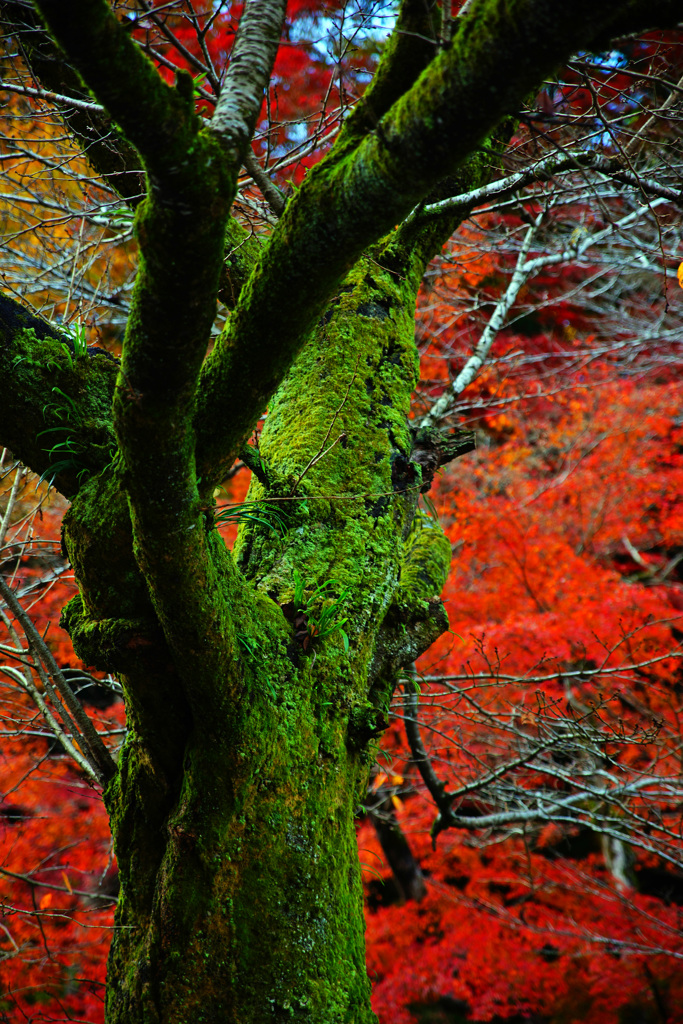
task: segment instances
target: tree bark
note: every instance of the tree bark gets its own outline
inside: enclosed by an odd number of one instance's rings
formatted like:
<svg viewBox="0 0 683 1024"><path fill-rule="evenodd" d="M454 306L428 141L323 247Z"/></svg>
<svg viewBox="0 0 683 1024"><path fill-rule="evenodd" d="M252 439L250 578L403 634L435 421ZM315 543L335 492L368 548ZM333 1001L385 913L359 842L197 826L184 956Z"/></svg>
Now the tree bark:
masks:
<svg viewBox="0 0 683 1024"><path fill-rule="evenodd" d="M80 657L120 673L129 706L130 731L115 779L105 792L121 873L121 896L109 967L108 1021L254 1020L371 1021L368 981L365 972L360 876L353 816L364 795L378 737L386 724L397 668L429 645L447 625L439 597L451 553L437 525L414 520L421 469L410 461L412 441L406 414L417 371L413 318L419 273L402 280L369 261L361 263L303 351L272 404L259 451L288 527L283 539L253 520L242 524L234 554L244 593L224 674L202 680L214 684L210 713L200 713L201 694L186 697L133 558L131 527L116 471L107 470L81 488L65 520L65 543L83 590L63 617ZM297 639L284 610L293 599L298 574L310 603L304 636ZM204 528L217 560L225 557L207 511ZM300 478L327 436L339 442ZM339 599L339 613L317 634L325 606ZM249 500L261 500L265 486L254 478ZM125 600L115 581L127 577ZM342 630L351 638L347 654Z"/></svg>

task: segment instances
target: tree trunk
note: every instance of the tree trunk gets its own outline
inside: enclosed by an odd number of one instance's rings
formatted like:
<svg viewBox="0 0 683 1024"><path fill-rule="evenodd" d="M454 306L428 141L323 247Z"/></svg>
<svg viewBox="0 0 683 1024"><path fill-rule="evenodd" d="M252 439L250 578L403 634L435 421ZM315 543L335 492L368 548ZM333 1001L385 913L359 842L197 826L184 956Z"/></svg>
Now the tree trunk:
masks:
<svg viewBox="0 0 683 1024"><path fill-rule="evenodd" d="M365 966L361 884L354 830L357 777L365 773L359 757L346 753L339 728L264 699L249 727L188 741L180 791L169 816L162 822L117 813L117 809L138 799L135 761L141 753L128 744L120 787L108 794L122 872L122 895L109 963L108 1022L191 1021L374 1021ZM140 867L148 850L150 863Z"/></svg>
<svg viewBox="0 0 683 1024"><path fill-rule="evenodd" d="M354 823L400 668L434 640L447 625L439 597L451 552L438 526L416 514L421 468L411 460L412 437L406 415L418 368L413 322L418 273L393 274L364 260L350 277L273 401L260 442L260 482L254 475L248 500L272 499L241 524L235 551L245 611L222 676L207 680L221 697L201 716L186 698L135 559L122 475L117 466L87 480L65 518L64 541L82 590L62 618L83 660L119 672L126 692L130 730L116 776L105 792L121 875L121 894L109 965L107 1022L258 1021L373 1021L365 965L362 892ZM205 524L218 566L227 560L207 505ZM286 535L268 525L268 508L277 508ZM234 599L235 581L225 569L225 592Z"/></svg>

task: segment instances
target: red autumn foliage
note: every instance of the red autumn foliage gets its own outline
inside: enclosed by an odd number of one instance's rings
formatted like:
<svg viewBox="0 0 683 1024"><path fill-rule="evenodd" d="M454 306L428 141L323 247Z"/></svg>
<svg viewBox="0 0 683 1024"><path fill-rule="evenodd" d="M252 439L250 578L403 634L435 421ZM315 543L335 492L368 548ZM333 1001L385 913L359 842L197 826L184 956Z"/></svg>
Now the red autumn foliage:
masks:
<svg viewBox="0 0 683 1024"><path fill-rule="evenodd" d="M351 6L341 0L322 3L303 0L288 3L287 18L272 77L254 139L254 150L281 186L299 185L307 170L324 154L350 105L358 98L376 66L383 23L389 16L381 3L359 3ZM199 111L208 116L213 111L219 84L212 67L224 67L231 51L242 10L242 4L223 5L192 16L185 8L169 13L163 0L155 0L149 7L162 9L164 16L141 12L130 16L136 38L154 59L163 77L171 83L178 68L189 72L194 79Z"/></svg>
<svg viewBox="0 0 683 1024"><path fill-rule="evenodd" d="M436 730L431 750L450 789L506 750L510 708L531 734L570 697L580 706L591 699L607 723L623 722L627 735L617 755L625 766L666 775L676 769L680 732L680 664L675 658L683 591L674 558L681 545L681 487L683 440L676 412L677 381L617 378L607 364L592 367L591 378L540 403L535 397L479 419L482 445L441 478L435 499L456 553L446 592L452 633L422 659L422 674L470 677L469 700L438 682L423 682L422 721ZM676 1021L681 999L680 879L653 851L635 851L634 886L617 885L595 833L550 823L510 835L447 831L432 849L429 833L435 810L421 787L398 719L385 742L399 794L396 813L427 879L427 896L419 903L391 903L390 874L370 823L360 826L359 844L368 882L368 963L375 985L375 1005L381 1021L443 1020L507 1018L617 1022L637 1014ZM43 733L30 700L5 678L3 688L2 839L3 969L5 1009L33 1020L100 1019L114 871L102 802ZM57 533L61 508L45 505L28 543L26 522L10 540L5 565L19 590L37 598L31 611L62 666L79 667L57 622L59 610L74 589L60 559ZM483 374L469 401L476 407L481 392L517 393L519 380L495 380L495 367ZM92 711L102 729L121 726L122 705ZM674 829L681 812L660 803L659 813ZM231 497L240 501L247 473L239 473ZM486 813L475 791L465 812Z"/></svg>
<svg viewBox="0 0 683 1024"><path fill-rule="evenodd" d="M395 815L426 878L426 896L419 903L401 901L371 821L362 823L358 836L368 892L368 968L375 981L374 1005L380 1020L401 1024L482 1020L613 1022L683 1020L680 798L667 795L680 775L681 669L683 435L678 411L679 369L642 355L640 370L627 369L601 339L570 322L563 304L532 341L509 330L496 340L492 362L461 400L461 422L476 425L480 447L444 471L433 496L455 553L445 595L452 632L420 659L421 723L436 773L448 791L467 790L456 810L471 821L470 828L437 832L435 848L428 837L436 813L415 766L399 719L385 738L386 759L374 784L394 794ZM612 849L590 826L590 814L577 826L560 819L572 774L590 786L595 774L609 770L643 781L632 844ZM424 296L426 378L433 395L441 393L458 321L433 291ZM477 819L514 805L515 796L543 787L555 799L556 819L476 828ZM459 289L491 282L492 255L461 274ZM507 791L476 783L510 765ZM518 350L543 358L513 363L506 354ZM569 723L576 747L557 740ZM627 854L628 864L615 864L614 852ZM545 742L551 754L530 757ZM591 736L602 734L598 758ZM409 713L399 699L397 715Z"/></svg>
<svg viewBox="0 0 683 1024"><path fill-rule="evenodd" d="M18 648L24 646L12 620L5 619L0 632L4 664L0 684L2 744L0 755L0 953L3 963L0 1020L102 1020L105 972L116 886L116 873L107 818L99 792L84 779L48 728L21 682L20 668L25 668L25 657ZM44 485L37 510L35 479L23 480L3 549L3 571L46 639L61 668L71 670L75 689L83 667L73 654L69 638L57 625L61 609L76 590L60 552L59 529L65 503L47 498ZM125 723L121 698L92 685L80 691L81 698L100 731L109 733L114 744ZM19 471L12 469L5 452L4 484L10 487ZM31 672L37 689L43 689L40 679Z"/></svg>

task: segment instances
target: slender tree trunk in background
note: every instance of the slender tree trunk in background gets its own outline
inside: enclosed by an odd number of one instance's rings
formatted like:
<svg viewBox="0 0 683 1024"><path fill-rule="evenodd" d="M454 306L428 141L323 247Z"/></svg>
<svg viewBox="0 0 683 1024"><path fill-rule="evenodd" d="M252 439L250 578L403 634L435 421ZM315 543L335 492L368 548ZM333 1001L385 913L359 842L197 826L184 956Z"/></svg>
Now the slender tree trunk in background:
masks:
<svg viewBox="0 0 683 1024"><path fill-rule="evenodd" d="M427 889L420 865L413 853L406 837L397 820L390 795L381 788L372 795L377 802L366 806L385 858L392 872L393 881L401 901L413 900L419 902L426 896Z"/></svg>

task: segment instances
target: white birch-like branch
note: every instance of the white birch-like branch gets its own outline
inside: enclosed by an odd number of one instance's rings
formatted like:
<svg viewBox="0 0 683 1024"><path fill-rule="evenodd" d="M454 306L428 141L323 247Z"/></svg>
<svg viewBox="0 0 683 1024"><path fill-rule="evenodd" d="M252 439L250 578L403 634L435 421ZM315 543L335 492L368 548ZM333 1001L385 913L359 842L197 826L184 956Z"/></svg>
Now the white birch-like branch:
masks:
<svg viewBox="0 0 683 1024"><path fill-rule="evenodd" d="M520 291L533 271L530 263L527 263L526 258L541 220L540 216L529 228L522 244L511 280L505 293L497 305L472 355L468 360L449 390L444 393L420 423L420 428L428 429L437 426L450 410L456 397L475 379L489 354L491 347Z"/></svg>
<svg viewBox="0 0 683 1024"><path fill-rule="evenodd" d="M43 89L38 89L26 86L15 84L0 80L0 91L7 91L61 105L66 105L81 110L93 113L106 114L105 108L98 103L82 100L62 94Z"/></svg>
<svg viewBox="0 0 683 1024"><path fill-rule="evenodd" d="M454 381L420 422L420 428L435 428L450 413L458 396L475 380L489 355L492 345L500 330L504 328L507 316L522 288L530 278L546 267L579 260L587 251L617 231L621 233L658 206L667 202L666 198L660 197L628 214L602 230L592 234L584 233L577 229L569 246L560 252L540 256L530 260L526 259L536 232L542 220L542 214L527 230L508 288L496 305L475 349Z"/></svg>
<svg viewBox="0 0 683 1024"><path fill-rule="evenodd" d="M263 100L264 92L268 85L279 45L286 9L286 0L247 0L240 22L237 37L231 53L229 68L211 122L211 130L221 137L228 146L236 149L238 154L246 153Z"/></svg>
<svg viewBox="0 0 683 1024"><path fill-rule="evenodd" d="M590 170L637 188L643 193L666 199L680 207L683 203L680 192L652 178L643 176L624 166L621 158L608 158L590 150L559 155L552 154L530 167L467 192L456 195L414 210L405 223L420 218L436 216L461 209L474 210L495 199L515 194L528 185L547 181L561 174L568 174L581 170Z"/></svg>
<svg viewBox="0 0 683 1024"><path fill-rule="evenodd" d="M580 151L582 152L559 155L554 153L530 167L467 192L456 195L414 210L407 219L406 224L418 217L435 216L461 208L474 209L488 202L492 199L515 192L529 184L545 181L560 173L576 171L581 168L593 168L599 160L598 154L592 151Z"/></svg>

